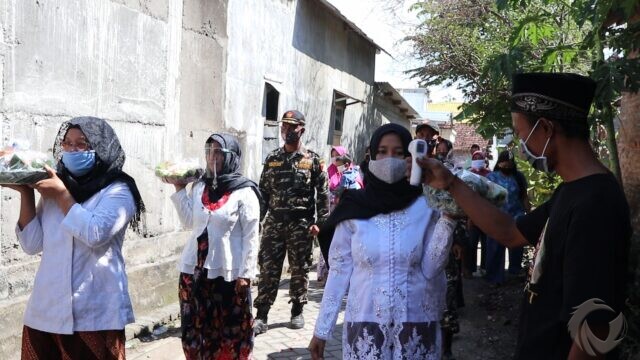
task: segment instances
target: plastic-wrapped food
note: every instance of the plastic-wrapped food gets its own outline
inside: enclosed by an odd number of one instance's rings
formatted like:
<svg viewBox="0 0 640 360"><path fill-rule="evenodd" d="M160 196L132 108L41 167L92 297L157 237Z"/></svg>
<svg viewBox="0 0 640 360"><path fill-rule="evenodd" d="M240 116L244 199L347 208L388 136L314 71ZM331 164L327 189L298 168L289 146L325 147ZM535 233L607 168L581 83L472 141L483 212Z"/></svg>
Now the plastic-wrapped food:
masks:
<svg viewBox="0 0 640 360"><path fill-rule="evenodd" d="M24 149L28 147L23 144L18 145L15 141L11 146L6 147L0 151L0 184L33 184L49 177L43 166L46 164L53 168L53 161L50 155L40 152Z"/></svg>
<svg viewBox="0 0 640 360"><path fill-rule="evenodd" d="M160 177L163 182L171 184L185 185L199 179L204 173L204 171L198 163L198 161L193 159L178 161L174 162L170 161L165 161L157 165L155 172L156 176Z"/></svg>
<svg viewBox="0 0 640 360"><path fill-rule="evenodd" d="M506 201L508 192L505 188L495 183L490 181L483 177L466 170L458 170L453 173L462 180L476 192L497 206L502 206ZM448 191L437 189L425 185L425 194L430 206L448 214L461 217L466 215L453 199Z"/></svg>

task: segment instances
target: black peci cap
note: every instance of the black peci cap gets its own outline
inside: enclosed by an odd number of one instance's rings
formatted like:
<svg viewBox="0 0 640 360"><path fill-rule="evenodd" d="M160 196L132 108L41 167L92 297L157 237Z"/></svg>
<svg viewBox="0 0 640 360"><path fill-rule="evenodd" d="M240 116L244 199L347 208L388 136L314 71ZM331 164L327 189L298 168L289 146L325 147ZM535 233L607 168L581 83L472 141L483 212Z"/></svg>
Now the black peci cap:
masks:
<svg viewBox="0 0 640 360"><path fill-rule="evenodd" d="M511 111L528 114L560 120L579 121L586 121L595 93L596 83L590 78L576 74L568 73L522 73L514 76L511 100Z"/></svg>

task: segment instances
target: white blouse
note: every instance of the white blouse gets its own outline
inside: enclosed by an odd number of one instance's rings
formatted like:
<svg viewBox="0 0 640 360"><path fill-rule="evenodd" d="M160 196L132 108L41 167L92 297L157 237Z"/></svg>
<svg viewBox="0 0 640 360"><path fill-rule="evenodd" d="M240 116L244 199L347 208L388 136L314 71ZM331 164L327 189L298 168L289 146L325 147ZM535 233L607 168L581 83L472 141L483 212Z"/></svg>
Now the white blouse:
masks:
<svg viewBox="0 0 640 360"><path fill-rule="evenodd" d="M330 271L314 333L318 338L326 340L331 337L344 295L348 291L342 344L344 358L403 359L440 359L440 322L445 305L446 281L444 270L451 246L454 223L428 207L424 197L419 197L414 203L404 210L379 215L367 220L349 220L338 223L329 252Z"/></svg>
<svg viewBox="0 0 640 360"><path fill-rule="evenodd" d="M124 260L121 251L127 225L136 212L134 199L127 185L121 182L115 182L103 189L81 204L74 204L65 217L54 200L43 198L37 206L36 217L21 230L16 225L16 233L22 249L28 254L33 255L43 252L36 276L32 292L25 311L24 324L34 329L57 334L71 334L75 331L121 330L134 319L129 293Z"/></svg>
<svg viewBox="0 0 640 360"><path fill-rule="evenodd" d="M208 253L204 265L208 272L208 278L212 279L221 276L227 281L232 281L240 278L255 279L257 272L257 256L259 245L259 226L260 206L257 196L250 187L241 188L232 192L225 204L215 211L211 211L205 208L201 200L205 186L203 182L196 182L190 194L184 189L175 193L171 197L183 226L193 229L183 251L178 269L184 273L193 274L197 261L197 239L207 228L209 243Z"/></svg>

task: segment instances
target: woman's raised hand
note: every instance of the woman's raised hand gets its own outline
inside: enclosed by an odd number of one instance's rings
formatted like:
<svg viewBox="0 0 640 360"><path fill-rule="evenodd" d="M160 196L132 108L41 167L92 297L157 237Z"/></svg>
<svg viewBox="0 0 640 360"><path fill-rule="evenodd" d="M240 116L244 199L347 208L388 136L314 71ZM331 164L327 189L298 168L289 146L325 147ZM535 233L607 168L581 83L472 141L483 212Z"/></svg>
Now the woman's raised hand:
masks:
<svg viewBox="0 0 640 360"><path fill-rule="evenodd" d="M178 192L186 188L186 185L184 184L174 184L175 191Z"/></svg>
<svg viewBox="0 0 640 360"><path fill-rule="evenodd" d="M50 178L39 181L33 186L43 197L48 198L56 198L68 192L68 191L61 179L57 175L53 169L47 165L44 166Z"/></svg>
<svg viewBox="0 0 640 360"><path fill-rule="evenodd" d="M450 185L452 184L455 179L455 175L441 162L434 159L424 158L419 158L415 160L422 169L422 175L423 183L434 188L448 190ZM412 161L411 157L406 158L407 164L407 176L410 177L412 165Z"/></svg>
<svg viewBox="0 0 640 360"><path fill-rule="evenodd" d="M55 200L62 212L66 215L73 205L76 203L73 197L64 184L53 169L47 165L45 165L45 169L50 177L50 178L42 180L36 183L33 187L45 198L50 198Z"/></svg>

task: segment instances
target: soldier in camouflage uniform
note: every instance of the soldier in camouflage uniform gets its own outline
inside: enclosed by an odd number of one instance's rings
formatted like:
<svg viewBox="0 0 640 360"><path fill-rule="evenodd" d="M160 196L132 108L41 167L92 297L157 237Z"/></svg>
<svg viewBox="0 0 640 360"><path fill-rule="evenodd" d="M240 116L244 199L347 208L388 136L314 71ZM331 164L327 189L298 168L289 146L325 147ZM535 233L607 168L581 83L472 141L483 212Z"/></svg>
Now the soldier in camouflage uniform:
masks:
<svg viewBox="0 0 640 360"><path fill-rule="evenodd" d="M254 327L256 335L267 331L267 317L270 307L274 303L279 285L285 253L287 253L291 274L289 289L292 306L290 327L296 329L302 328L304 324L302 313L303 305L307 303L308 274L312 263L313 239L319 231L319 227L326 219L329 213L327 176L323 168L323 163L318 154L305 148L299 139L304 132L305 118L301 112L293 110L285 113L281 121L281 135L285 141L285 145L271 152L266 159L260 181L259 187L268 205L268 212L264 221L262 238L258 258L260 269L260 278L257 297L254 304L258 310Z"/></svg>

